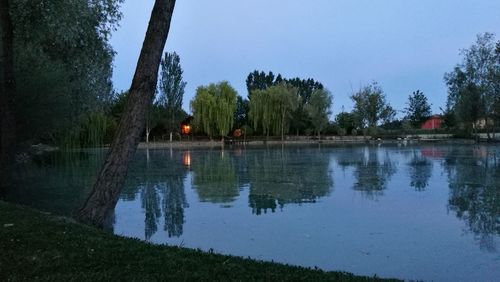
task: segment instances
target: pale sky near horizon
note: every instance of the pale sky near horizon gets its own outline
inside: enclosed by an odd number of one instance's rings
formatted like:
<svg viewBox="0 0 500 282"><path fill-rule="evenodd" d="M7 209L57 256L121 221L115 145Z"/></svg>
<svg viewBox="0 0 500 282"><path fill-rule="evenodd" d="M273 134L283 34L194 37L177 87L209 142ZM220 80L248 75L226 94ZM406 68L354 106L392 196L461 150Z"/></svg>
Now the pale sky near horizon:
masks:
<svg viewBox="0 0 500 282"><path fill-rule="evenodd" d="M187 83L182 107L189 113L189 102L193 97L197 86L227 80L243 97L247 95L245 80L248 74L255 69L280 73L285 77L313 78L321 82L332 92L334 99L333 116L339 113L344 105L346 111L353 109L349 96L363 85L377 81L384 91L390 104L398 110L404 110L409 94L418 89L427 95L434 113L440 113L439 107L444 107L446 99L446 86L443 80L444 73L450 71L461 60L460 49L467 48L474 43L477 34L487 32L496 33L496 40L500 40L500 0L309 0L177 0L165 50L179 53L184 71L184 79ZM129 89L154 0L126 0L121 9L124 16L119 28L113 35L111 43L116 52L113 81L116 91Z"/></svg>

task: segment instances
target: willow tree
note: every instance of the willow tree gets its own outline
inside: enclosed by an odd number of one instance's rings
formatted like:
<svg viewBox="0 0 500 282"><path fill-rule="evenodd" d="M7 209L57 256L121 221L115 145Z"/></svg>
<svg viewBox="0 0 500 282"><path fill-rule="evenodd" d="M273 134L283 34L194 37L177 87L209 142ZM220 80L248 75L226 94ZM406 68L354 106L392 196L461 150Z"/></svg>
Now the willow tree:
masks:
<svg viewBox="0 0 500 282"><path fill-rule="evenodd" d="M268 101L268 96L266 90L252 90L251 94L251 98L249 102L249 117L253 124L255 130L261 129L263 134L268 137L270 132L274 111L273 113L271 105Z"/></svg>
<svg viewBox="0 0 500 282"><path fill-rule="evenodd" d="M210 94L208 87L201 86L196 89L196 95L190 104L191 110L193 114L193 120L194 124L212 139L215 132L215 125L213 124L213 120L215 105L215 96Z"/></svg>
<svg viewBox="0 0 500 282"><path fill-rule="evenodd" d="M281 139L284 140L284 134L288 132L289 122L292 116L292 112L296 110L300 101L297 88L296 88L283 84L272 86L264 90L253 90L250 101L250 117L253 123L255 129L261 128L263 133L268 137L270 133L277 135L281 135Z"/></svg>
<svg viewBox="0 0 500 282"><path fill-rule="evenodd" d="M201 86L197 88L196 94L195 98L191 101L191 111L193 112L194 122L199 127L211 138L216 134L221 137L221 141L224 142L224 136L232 129L234 122L234 114L236 110L237 92L228 82L224 81L217 84L211 84L207 86Z"/></svg>
<svg viewBox="0 0 500 282"><path fill-rule="evenodd" d="M278 85L268 89L271 95L272 103L277 111L278 115L278 119L274 123L275 133L280 133L282 142L284 139L284 134L288 132L289 122L292 117L292 112L296 110L299 105L300 99L297 88L283 84Z"/></svg>
<svg viewBox="0 0 500 282"><path fill-rule="evenodd" d="M319 139L321 138L321 131L325 129L328 124L329 120L329 115L331 114L332 98L331 94L328 90L324 89L318 89L314 90L308 102L305 107L307 113L310 119L311 119L312 125L317 134Z"/></svg>
<svg viewBox="0 0 500 282"><path fill-rule="evenodd" d="M126 109L121 118L117 132L109 150L103 165L91 192L84 205L79 212L78 219L85 223L101 227L109 214L114 208L117 202L127 174L128 166L135 153L141 134L144 130L147 112L152 103L152 98L156 89L159 66L162 54L170 28L170 24L176 0L155 0L150 20L128 97Z"/></svg>

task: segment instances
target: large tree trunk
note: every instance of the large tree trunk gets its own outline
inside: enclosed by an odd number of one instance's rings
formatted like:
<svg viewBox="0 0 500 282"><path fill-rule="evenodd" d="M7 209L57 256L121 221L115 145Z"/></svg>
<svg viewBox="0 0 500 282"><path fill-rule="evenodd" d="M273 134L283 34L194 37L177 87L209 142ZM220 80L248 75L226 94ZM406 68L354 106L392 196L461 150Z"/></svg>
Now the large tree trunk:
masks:
<svg viewBox="0 0 500 282"><path fill-rule="evenodd" d="M125 181L129 163L132 159L136 151L140 136L144 130L146 115L156 89L158 70L162 54L170 27L170 23L176 0L156 0L152 12L148 28L129 93L126 110L120 121L119 127L97 179L90 194L78 215L78 220L84 223L100 227L110 212L114 209Z"/></svg>
<svg viewBox="0 0 500 282"><path fill-rule="evenodd" d="M14 159L16 139L16 127L14 111L14 102L16 87L14 73L13 31L12 21L11 21L9 0L0 0L0 28L2 47L1 54L2 54L0 67L2 71L1 75L2 79L0 83L0 172L0 197L10 185L11 176L10 169Z"/></svg>

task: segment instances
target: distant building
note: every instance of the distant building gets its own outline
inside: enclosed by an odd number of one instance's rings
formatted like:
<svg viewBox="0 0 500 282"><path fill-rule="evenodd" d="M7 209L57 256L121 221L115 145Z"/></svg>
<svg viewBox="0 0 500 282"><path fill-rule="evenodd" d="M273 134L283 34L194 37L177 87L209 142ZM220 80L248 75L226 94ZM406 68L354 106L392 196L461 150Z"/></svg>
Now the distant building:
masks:
<svg viewBox="0 0 500 282"><path fill-rule="evenodd" d="M431 130L433 129L437 129L441 128L443 121L442 117L438 115L434 115L428 119L422 124L421 129Z"/></svg>

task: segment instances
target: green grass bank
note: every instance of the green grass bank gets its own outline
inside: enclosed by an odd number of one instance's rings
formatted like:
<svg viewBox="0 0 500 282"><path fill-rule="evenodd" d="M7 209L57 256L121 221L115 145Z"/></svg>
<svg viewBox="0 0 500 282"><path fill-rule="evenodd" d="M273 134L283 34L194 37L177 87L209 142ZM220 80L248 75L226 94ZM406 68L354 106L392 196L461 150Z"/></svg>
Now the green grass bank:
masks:
<svg viewBox="0 0 500 282"><path fill-rule="evenodd" d="M376 278L362 277L342 272L324 272L324 271L222 255L182 248L151 244L138 240L113 235L106 232L76 223L70 219L51 215L28 208L0 201L0 281L187 281L235 281L380 281Z"/></svg>

